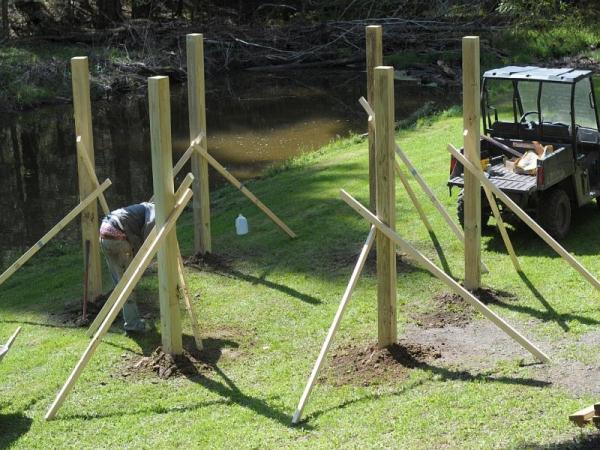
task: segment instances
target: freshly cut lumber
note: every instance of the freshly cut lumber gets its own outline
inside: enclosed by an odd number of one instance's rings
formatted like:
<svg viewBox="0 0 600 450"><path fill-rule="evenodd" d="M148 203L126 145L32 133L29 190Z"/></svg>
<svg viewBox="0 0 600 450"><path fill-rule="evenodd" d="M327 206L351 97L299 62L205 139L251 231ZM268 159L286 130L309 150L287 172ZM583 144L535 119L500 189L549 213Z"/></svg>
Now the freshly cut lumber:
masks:
<svg viewBox="0 0 600 450"><path fill-rule="evenodd" d="M190 319L195 342L196 349L200 351L203 350L203 345L198 322L197 317L190 298L184 275L184 265L178 244L177 254L178 252L178 284L181 295L183 297L184 303Z"/></svg>
<svg viewBox="0 0 600 450"><path fill-rule="evenodd" d="M554 250L587 280L597 289L600 289L600 282L567 251L524 211L502 191L487 179L481 169L473 165L453 146L449 143L448 148L449 152L468 170L472 173L481 181L482 185L486 186L508 207L541 238Z"/></svg>
<svg viewBox="0 0 600 450"><path fill-rule="evenodd" d="M199 135L190 145L188 148L173 167L173 177L176 177L188 161L195 150L195 146L201 144L203 136ZM154 202L154 194L149 200L149 202Z"/></svg>
<svg viewBox="0 0 600 450"><path fill-rule="evenodd" d="M442 204L412 163L406 154L397 143L396 145L396 154L398 155L432 203L440 213L449 226L450 228L457 238L464 246L465 240L463 232L450 216ZM480 261L480 268L482 273L489 273L489 270L483 261Z"/></svg>
<svg viewBox="0 0 600 450"><path fill-rule="evenodd" d="M122 307L141 278L144 271L151 261L169 233L173 230L177 220L185 208L192 196L192 191L187 189L178 203L176 203L173 210L159 230L130 277L122 277L110 297L116 297L116 300L108 315L101 325L63 386L46 414L45 419L50 420L54 418L57 412L94 353L102 338L108 331Z"/></svg>
<svg viewBox="0 0 600 450"><path fill-rule="evenodd" d="M595 413L594 405L582 409L574 413L569 416L569 420L575 423L579 426L583 426L590 422Z"/></svg>
<svg viewBox="0 0 600 450"><path fill-rule="evenodd" d="M111 181L107 179L80 203L74 208L52 228L33 246L28 250L3 273L0 276L0 286L33 256L42 248L80 213L86 209L89 204L96 200L97 197L111 185Z"/></svg>
<svg viewBox="0 0 600 450"><path fill-rule="evenodd" d="M514 267L517 272L521 272L521 268L516 254L512 245L512 243L508 235L504 222L502 218L495 199L493 194L487 186L482 186L493 214L496 220L500 233L508 252Z"/></svg>
<svg viewBox="0 0 600 450"><path fill-rule="evenodd" d="M330 346L351 296L357 283L375 239L375 227L371 226L369 233L360 253L349 281L341 300L334 318L308 380L298 405L293 415L292 424L298 423L301 418L304 409L324 360L326 354Z"/></svg>
<svg viewBox="0 0 600 450"><path fill-rule="evenodd" d="M491 137L484 134L481 137L481 138L497 146L498 147L514 156L518 157L519 158L523 156L524 155L520 153L510 147L495 139ZM526 144L529 146L532 144Z"/></svg>
<svg viewBox="0 0 600 450"><path fill-rule="evenodd" d="M216 170L243 194L262 211L291 238L295 238L298 236L280 219L249 190L217 161L213 158L203 146L195 146L200 153L208 162Z"/></svg>
<svg viewBox="0 0 600 450"><path fill-rule="evenodd" d="M156 225L149 232L147 237L123 275L123 277L130 277L155 237L157 232ZM93 336L110 311L116 301L116 297L110 296L96 316L89 328L87 332L88 336ZM194 177L191 173L188 173L179 187L175 195L175 202L178 203L191 185Z"/></svg>
<svg viewBox="0 0 600 450"><path fill-rule="evenodd" d="M21 327L19 326L4 345L0 345L0 362L3 358L8 352L17 336L20 332L21 331Z"/></svg>
<svg viewBox="0 0 600 450"><path fill-rule="evenodd" d="M96 174L94 166L90 159L88 155L89 153L85 147L82 140L81 136L77 136L76 141L77 153L83 164L89 176L96 187L100 186L100 184ZM104 193L101 193L99 197L99 201L103 210L104 214L108 215L110 212Z"/></svg>
<svg viewBox="0 0 600 450"><path fill-rule="evenodd" d="M204 35L197 33L186 35L187 84L188 101L189 136L191 140L200 134L206 136L207 130L206 116L204 50ZM195 151L191 156L191 171L194 175L192 209L194 237L194 254L212 253L209 172L207 160Z"/></svg>
<svg viewBox="0 0 600 450"><path fill-rule="evenodd" d="M394 242L407 254L413 258L423 267L443 282L456 293L477 309L487 318L534 356L538 360L542 362L549 362L549 358L539 349L516 330L491 310L473 295L454 280L417 250L413 246L403 239L394 231L388 227L366 208L344 190L341 190L341 198L358 213L372 224Z"/></svg>

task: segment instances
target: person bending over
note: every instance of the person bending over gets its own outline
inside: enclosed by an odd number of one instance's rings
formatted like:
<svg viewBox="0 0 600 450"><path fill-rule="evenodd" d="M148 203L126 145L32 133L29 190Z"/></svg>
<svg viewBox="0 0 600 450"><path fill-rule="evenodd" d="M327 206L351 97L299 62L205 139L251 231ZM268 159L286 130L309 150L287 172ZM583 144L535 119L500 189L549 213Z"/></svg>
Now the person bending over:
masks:
<svg viewBox="0 0 600 450"><path fill-rule="evenodd" d="M115 286L120 280L135 255L154 226L155 220L155 208L153 203L144 202L121 208L113 211L102 219L100 230L100 244ZM146 328L145 322L140 316L135 300L130 297L123 307L124 328L126 332L144 332Z"/></svg>

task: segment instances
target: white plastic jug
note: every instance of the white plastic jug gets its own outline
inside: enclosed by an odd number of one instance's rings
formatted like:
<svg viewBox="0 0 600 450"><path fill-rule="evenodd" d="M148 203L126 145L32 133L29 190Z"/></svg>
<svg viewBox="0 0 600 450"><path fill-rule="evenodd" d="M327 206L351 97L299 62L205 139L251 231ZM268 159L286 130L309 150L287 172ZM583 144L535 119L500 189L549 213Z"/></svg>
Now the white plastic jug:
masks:
<svg viewBox="0 0 600 450"><path fill-rule="evenodd" d="M244 235L248 233L249 231L248 222L246 218L241 214L239 214L235 221L236 233L238 235Z"/></svg>

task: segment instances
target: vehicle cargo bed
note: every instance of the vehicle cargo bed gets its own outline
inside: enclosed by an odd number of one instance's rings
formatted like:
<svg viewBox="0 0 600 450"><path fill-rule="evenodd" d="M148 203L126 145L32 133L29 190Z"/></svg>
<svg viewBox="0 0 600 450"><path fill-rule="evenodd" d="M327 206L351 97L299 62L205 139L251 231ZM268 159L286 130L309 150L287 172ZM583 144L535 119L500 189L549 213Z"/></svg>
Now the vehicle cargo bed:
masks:
<svg viewBox="0 0 600 450"><path fill-rule="evenodd" d="M506 169L502 163L499 163L487 169L486 174L488 178L492 183L503 191L507 192L522 193L527 193L535 190L537 183L536 176L530 175L517 174ZM464 181L462 176L450 178L448 185L451 186L456 186L463 187Z"/></svg>

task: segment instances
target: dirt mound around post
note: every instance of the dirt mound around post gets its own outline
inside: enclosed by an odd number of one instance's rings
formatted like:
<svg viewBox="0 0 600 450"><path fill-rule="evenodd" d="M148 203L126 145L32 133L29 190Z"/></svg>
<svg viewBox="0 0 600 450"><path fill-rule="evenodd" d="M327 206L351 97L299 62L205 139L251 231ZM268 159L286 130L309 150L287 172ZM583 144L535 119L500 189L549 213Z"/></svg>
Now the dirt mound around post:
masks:
<svg viewBox="0 0 600 450"><path fill-rule="evenodd" d="M449 326L463 328L469 324L477 313L476 309L458 294L444 292L433 297L434 307L433 311L412 315L412 317L418 326L425 328L443 328ZM513 301L517 298L512 293L488 288L481 288L473 292L473 295L485 304L504 303L507 301Z"/></svg>
<svg viewBox="0 0 600 450"><path fill-rule="evenodd" d="M121 373L122 376L127 377L134 375L146 376L151 375L156 375L162 379L167 379L176 377L200 375L213 370L211 365L203 361L203 353L198 351L191 352L185 349L181 355L174 356L164 352L160 346L149 355L136 360L131 359Z"/></svg>
<svg viewBox="0 0 600 450"><path fill-rule="evenodd" d="M382 349L378 348L377 345L361 346L350 345L339 349L332 354L332 361L328 369L321 378L336 386L351 384L366 386L404 379L412 369L432 360L440 358L442 354L433 346L419 344L402 340L397 343Z"/></svg>

